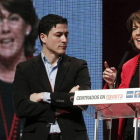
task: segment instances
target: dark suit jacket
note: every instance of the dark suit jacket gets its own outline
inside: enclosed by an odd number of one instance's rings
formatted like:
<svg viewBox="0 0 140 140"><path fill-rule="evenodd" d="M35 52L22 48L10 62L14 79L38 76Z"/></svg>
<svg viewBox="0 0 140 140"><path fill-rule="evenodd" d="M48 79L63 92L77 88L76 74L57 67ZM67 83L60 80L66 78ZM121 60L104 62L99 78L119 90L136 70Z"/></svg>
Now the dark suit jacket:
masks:
<svg viewBox="0 0 140 140"><path fill-rule="evenodd" d="M60 115L57 119L61 132L63 140L88 140L87 135L86 128L82 114L82 110L78 107L73 105L73 104L70 100L70 92L71 88L77 85L80 85L80 90L90 90L90 86L91 86L89 74L86 61L64 55L63 56L58 68L55 84L54 92L51 93L51 88L47 74L40 54L38 56L30 59L17 65L14 82L13 92L13 96L14 108L17 116L21 118L25 117L26 119L25 125L23 131L22 140L47 140L48 135L50 128L50 123L54 123L56 118L55 115L55 109L57 108L65 110L71 112ZM51 104L40 102L38 103L30 101L29 98L32 93L39 93L41 92L50 92L51 94ZM84 106L85 110L88 106Z"/></svg>

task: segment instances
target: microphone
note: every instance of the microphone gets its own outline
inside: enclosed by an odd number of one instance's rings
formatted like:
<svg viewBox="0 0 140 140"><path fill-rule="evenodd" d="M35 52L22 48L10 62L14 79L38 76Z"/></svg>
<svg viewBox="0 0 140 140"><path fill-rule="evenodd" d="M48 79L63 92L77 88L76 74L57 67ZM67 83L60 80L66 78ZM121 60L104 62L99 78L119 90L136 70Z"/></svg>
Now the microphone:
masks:
<svg viewBox="0 0 140 140"><path fill-rule="evenodd" d="M118 70L121 70L122 66L125 62L129 54L129 53L130 52L126 51L118 67Z"/></svg>
<svg viewBox="0 0 140 140"><path fill-rule="evenodd" d="M120 72L122 68L122 67L126 60L129 54L129 53L130 52L126 51L118 67L118 72L114 82L114 85L113 86L115 90L116 86L117 80L120 74Z"/></svg>

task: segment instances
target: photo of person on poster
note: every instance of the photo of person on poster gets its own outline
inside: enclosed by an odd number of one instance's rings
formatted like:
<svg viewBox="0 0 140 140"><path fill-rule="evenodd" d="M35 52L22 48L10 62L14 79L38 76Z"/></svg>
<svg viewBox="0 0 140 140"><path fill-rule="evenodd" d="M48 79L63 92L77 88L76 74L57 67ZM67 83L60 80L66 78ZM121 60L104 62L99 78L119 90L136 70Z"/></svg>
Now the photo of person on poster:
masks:
<svg viewBox="0 0 140 140"><path fill-rule="evenodd" d="M16 140L20 139L20 128L22 128L20 121L16 116L14 113L13 105L12 100L12 89L14 76L17 63L24 61L33 56L34 51L35 53L35 48L34 48L37 37L37 29L39 19L33 6L33 2L30 0L0 0L0 139L3 140Z"/></svg>

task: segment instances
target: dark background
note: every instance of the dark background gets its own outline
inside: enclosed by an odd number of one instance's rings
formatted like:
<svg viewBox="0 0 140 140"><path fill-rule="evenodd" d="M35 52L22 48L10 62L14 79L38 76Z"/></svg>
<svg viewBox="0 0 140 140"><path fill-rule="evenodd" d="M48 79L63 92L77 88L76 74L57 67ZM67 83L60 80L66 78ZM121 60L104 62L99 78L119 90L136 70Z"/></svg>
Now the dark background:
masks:
<svg viewBox="0 0 140 140"><path fill-rule="evenodd" d="M128 18L131 14L132 13L140 9L140 0L103 0L103 62L106 61L107 61L109 66L111 67L115 67L117 69L126 51L129 51L129 54L127 60L135 56L137 53L134 52L128 42L131 36L127 30L126 23L126 22ZM118 123L118 119L114 119L113 121L112 128L112 140L117 140ZM106 123L104 120L104 140L108 140L108 135L109 131L106 130ZM103 81L103 86L105 83L105 81ZM105 69L103 64L103 70Z"/></svg>
<svg viewBox="0 0 140 140"><path fill-rule="evenodd" d="M120 62L126 51L129 51L129 54L128 59L129 59L136 55L136 54L132 49L128 42L131 36L129 32L127 31L126 22L128 18L131 14L132 13L140 9L140 0L103 0L103 62L106 61L107 61L110 67L113 66L117 68ZM103 68L104 70L104 67Z"/></svg>

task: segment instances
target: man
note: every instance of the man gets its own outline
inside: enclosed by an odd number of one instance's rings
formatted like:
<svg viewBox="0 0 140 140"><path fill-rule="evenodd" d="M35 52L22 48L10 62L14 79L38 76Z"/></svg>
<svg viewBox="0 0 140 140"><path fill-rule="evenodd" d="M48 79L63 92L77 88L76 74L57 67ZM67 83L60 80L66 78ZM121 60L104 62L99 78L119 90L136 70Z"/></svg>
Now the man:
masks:
<svg viewBox="0 0 140 140"><path fill-rule="evenodd" d="M23 131L22 140L71 140L86 140L88 139L85 125L82 114L82 110L78 107L73 105L73 104L70 100L70 95L77 90L90 90L90 79L87 64L84 60L80 60L66 55L66 49L68 40L68 36L67 19L57 15L49 14L41 19L38 30L39 37L42 45L42 52L37 56L19 64L17 66L14 82L13 93L13 99L15 111L19 118L25 117L26 119L25 125ZM88 108L84 105L84 109Z"/></svg>

